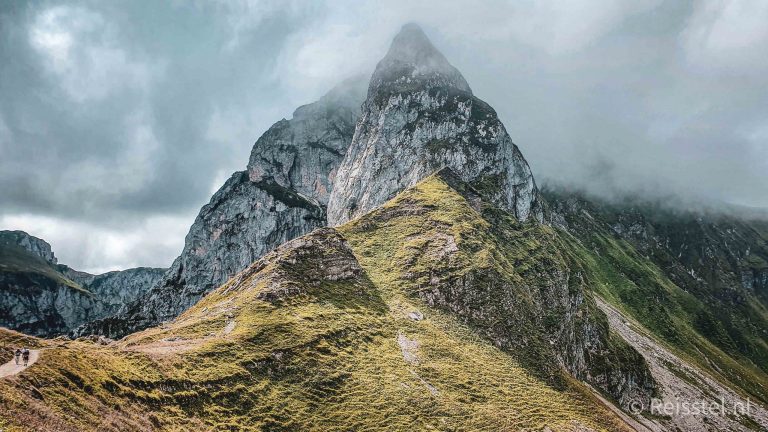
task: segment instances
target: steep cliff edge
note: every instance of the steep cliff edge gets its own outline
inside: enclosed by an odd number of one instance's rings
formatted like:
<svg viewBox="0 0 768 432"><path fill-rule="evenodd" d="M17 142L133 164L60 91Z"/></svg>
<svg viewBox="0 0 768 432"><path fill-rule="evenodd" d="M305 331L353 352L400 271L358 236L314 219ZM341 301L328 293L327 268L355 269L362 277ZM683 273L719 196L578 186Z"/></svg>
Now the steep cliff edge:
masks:
<svg viewBox="0 0 768 432"><path fill-rule="evenodd" d="M278 121L258 139L252 150L247 171L235 172L201 210L186 236L184 249L160 282L139 299L125 307L112 317L90 323L74 331L74 336L96 333L114 337L120 337L174 318L197 302L200 298L246 267L256 259L285 242L326 225L326 204L334 175L351 139L365 83L362 77L345 81L316 102L296 109L292 119Z"/></svg>
<svg viewBox="0 0 768 432"><path fill-rule="evenodd" d="M51 264L56 265L58 261L54 254L50 245L45 241L39 238L30 235L23 231L9 231L5 230L0 232L0 245L6 246L13 245L17 246L21 248Z"/></svg>

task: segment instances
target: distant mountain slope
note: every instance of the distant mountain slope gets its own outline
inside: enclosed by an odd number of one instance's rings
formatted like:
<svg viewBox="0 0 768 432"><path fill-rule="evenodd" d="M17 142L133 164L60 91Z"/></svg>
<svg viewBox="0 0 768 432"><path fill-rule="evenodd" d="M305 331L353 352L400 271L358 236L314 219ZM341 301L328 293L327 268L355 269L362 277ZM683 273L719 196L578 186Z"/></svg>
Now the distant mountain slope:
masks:
<svg viewBox="0 0 768 432"><path fill-rule="evenodd" d="M579 261L591 271L595 288L604 298L640 322L662 340L722 380L738 387L764 402L768 402L768 303L766 299L768 222L747 221L729 216L692 212L672 211L667 207L641 201L629 201L611 204L576 193L550 190L544 194L551 208L553 221L573 236L575 243L589 250L591 254L580 256Z"/></svg>
<svg viewBox="0 0 768 432"><path fill-rule="evenodd" d="M139 268L96 275L76 271L58 263L48 243L21 231L0 231L0 326L22 331L29 334L41 336L61 335L86 322L113 314L125 303L135 299L159 279L165 269Z"/></svg>

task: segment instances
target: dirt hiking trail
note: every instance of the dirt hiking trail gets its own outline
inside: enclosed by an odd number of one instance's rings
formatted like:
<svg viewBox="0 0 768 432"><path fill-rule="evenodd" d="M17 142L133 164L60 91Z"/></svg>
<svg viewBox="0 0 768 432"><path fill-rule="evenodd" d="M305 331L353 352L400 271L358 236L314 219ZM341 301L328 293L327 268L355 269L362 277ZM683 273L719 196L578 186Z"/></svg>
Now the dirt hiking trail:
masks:
<svg viewBox="0 0 768 432"><path fill-rule="evenodd" d="M8 362L0 366L0 378L6 378L4 377L15 375L21 372L25 369L30 367L38 360L39 356L39 350L30 350L30 356L29 361L27 366L25 367L21 358L20 357L18 366L13 358Z"/></svg>

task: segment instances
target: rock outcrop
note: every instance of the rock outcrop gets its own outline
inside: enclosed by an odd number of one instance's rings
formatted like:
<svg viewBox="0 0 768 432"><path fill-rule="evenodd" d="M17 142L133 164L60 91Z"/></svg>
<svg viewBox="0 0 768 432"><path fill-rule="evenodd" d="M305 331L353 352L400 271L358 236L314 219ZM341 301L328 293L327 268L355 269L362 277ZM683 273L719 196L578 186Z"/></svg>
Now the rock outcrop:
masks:
<svg viewBox="0 0 768 432"><path fill-rule="evenodd" d="M318 101L298 108L291 119L277 122L259 138L253 147L247 171L236 172L200 211L185 240L184 249L161 281L137 301L126 306L115 316L86 325L74 332L75 336L95 333L118 337L174 318L194 304L203 296L268 252L285 242L326 225L326 207L333 178L351 140L365 83L360 78L346 81L332 90Z"/></svg>
<svg viewBox="0 0 768 432"><path fill-rule="evenodd" d="M511 212L520 220L543 218L537 188L530 169L518 148L512 141L492 108L474 95L463 77L430 42L419 27L409 23L396 36L386 56L379 62L373 75L352 142L335 178L328 209L329 225L338 225L374 209L404 189L411 186L442 167L450 167L496 205Z"/></svg>
<svg viewBox="0 0 768 432"><path fill-rule="evenodd" d="M25 232L16 230L18 231L0 231L0 245L16 245L41 258L45 261L54 265L58 263L49 243L37 237L32 236Z"/></svg>
<svg viewBox="0 0 768 432"><path fill-rule="evenodd" d="M161 268L140 267L94 275L73 270L66 266L59 265L60 270L63 274L96 296L99 300L104 310L99 313L99 317L104 317L115 313L123 306L133 301L161 280L167 269Z"/></svg>
<svg viewBox="0 0 768 432"><path fill-rule="evenodd" d="M58 264L49 244L41 239L20 231L0 231L0 326L39 336L53 336L65 334L84 323L114 314L125 304L134 300L157 282L166 270L157 268L138 268L95 275L74 270L65 265Z"/></svg>
<svg viewBox="0 0 768 432"><path fill-rule="evenodd" d="M323 207L327 205L337 170L351 141L365 91L365 81L361 76L344 82L330 91L317 102L299 107L295 111L291 120L281 120L274 125L257 141L252 150L248 165L248 175L252 182L271 182L293 191Z"/></svg>

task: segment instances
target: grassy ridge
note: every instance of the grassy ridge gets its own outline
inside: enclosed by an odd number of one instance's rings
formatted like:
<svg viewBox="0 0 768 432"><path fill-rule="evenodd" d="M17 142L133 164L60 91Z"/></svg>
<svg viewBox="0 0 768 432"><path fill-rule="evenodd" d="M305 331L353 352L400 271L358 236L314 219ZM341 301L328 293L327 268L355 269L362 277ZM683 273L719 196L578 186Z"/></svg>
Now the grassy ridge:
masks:
<svg viewBox="0 0 768 432"><path fill-rule="evenodd" d="M581 379L585 379L622 404L633 398L649 398L653 391L653 382L641 356L620 338L610 334L607 322L592 300L577 268L572 270L556 232L550 227L533 222L522 224L509 214L484 203L476 190L459 181L453 173L441 171L408 190L378 209L341 227L341 231L350 242L360 262L378 286L385 290L455 314L459 319L512 355L533 374L555 386L564 386L564 367Z"/></svg>
<svg viewBox="0 0 768 432"><path fill-rule="evenodd" d="M595 401L579 383L570 382L565 389L556 389L532 375L511 356L501 351L448 314L430 310L404 292L380 285L375 276L361 270L334 230L326 229L278 249L216 290L172 323L135 334L108 347L82 341L36 341L45 349L36 365L17 377L0 381L0 418L9 419L8 430L145 430L337 430L535 430L570 431L582 426L601 431L625 430L619 420ZM0 331L0 341L10 346L18 343L16 333ZM425 317L417 321L408 316L418 309Z"/></svg>

